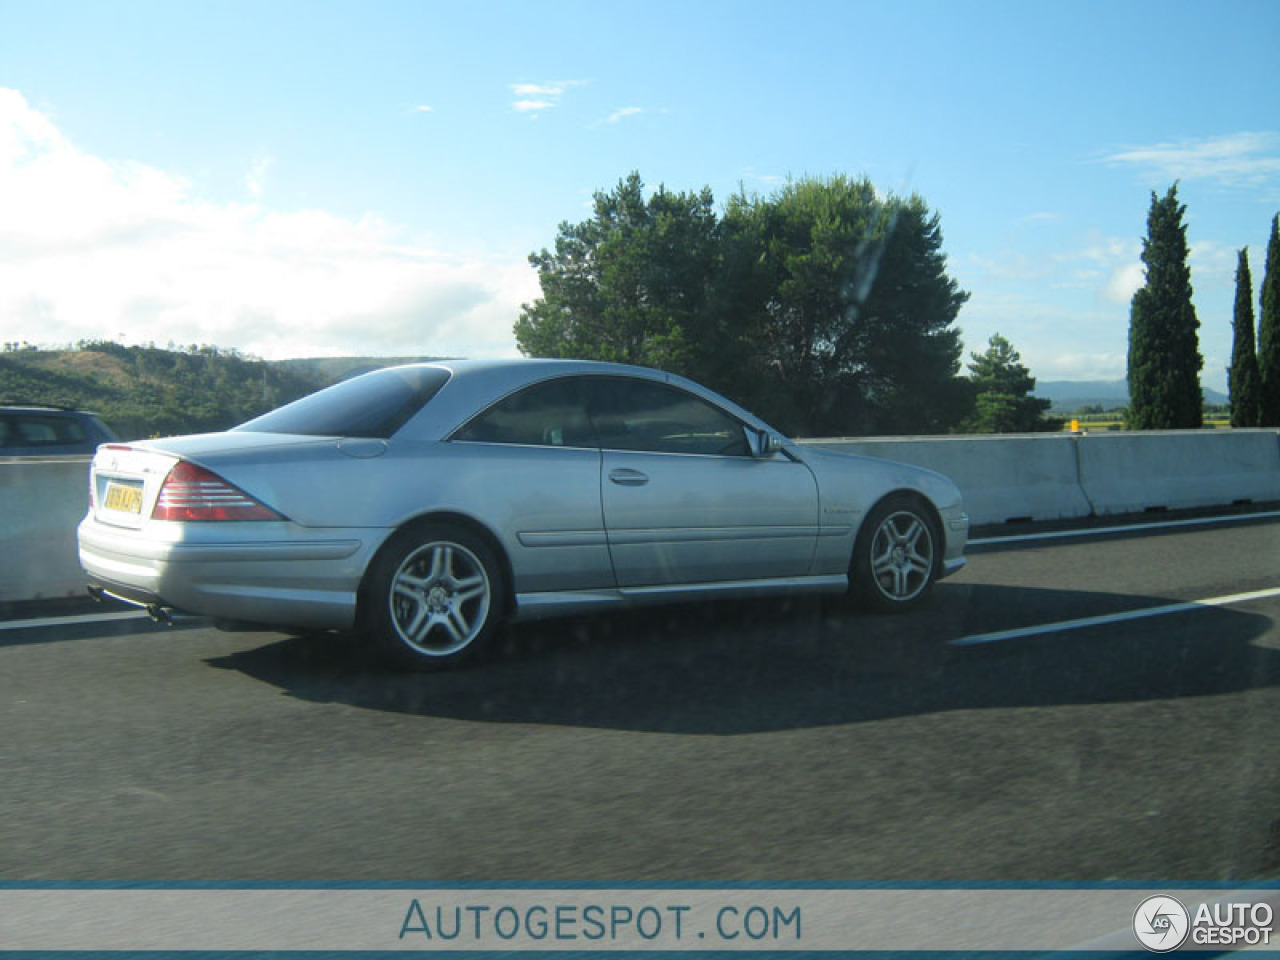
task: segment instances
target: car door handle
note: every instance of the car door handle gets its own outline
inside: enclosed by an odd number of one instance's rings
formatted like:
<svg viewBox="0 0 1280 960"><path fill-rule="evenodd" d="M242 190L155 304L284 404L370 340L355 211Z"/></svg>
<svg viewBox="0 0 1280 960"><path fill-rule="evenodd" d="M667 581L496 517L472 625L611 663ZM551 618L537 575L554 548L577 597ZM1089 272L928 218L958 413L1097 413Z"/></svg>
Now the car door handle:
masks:
<svg viewBox="0 0 1280 960"><path fill-rule="evenodd" d="M609 479L616 484L626 486L641 486L647 484L650 478L647 475L639 471L627 468L619 468L610 472Z"/></svg>

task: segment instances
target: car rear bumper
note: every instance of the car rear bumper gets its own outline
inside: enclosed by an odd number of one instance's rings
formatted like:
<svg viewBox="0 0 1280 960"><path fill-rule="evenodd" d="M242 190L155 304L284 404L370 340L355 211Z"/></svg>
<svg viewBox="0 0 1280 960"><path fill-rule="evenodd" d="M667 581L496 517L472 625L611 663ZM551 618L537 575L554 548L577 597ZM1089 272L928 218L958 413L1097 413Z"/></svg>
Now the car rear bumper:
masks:
<svg viewBox="0 0 1280 960"><path fill-rule="evenodd" d="M87 517L79 527L79 558L90 585L126 600L146 606L170 608L207 617L309 629L347 629L354 625L358 586L372 548L380 539L370 531L330 530L309 534L296 527L266 529L266 524L236 524L241 535L246 527L257 528L262 539L212 540L221 531L197 530L200 540L175 539L167 541L112 527ZM267 539L274 532L279 539Z"/></svg>

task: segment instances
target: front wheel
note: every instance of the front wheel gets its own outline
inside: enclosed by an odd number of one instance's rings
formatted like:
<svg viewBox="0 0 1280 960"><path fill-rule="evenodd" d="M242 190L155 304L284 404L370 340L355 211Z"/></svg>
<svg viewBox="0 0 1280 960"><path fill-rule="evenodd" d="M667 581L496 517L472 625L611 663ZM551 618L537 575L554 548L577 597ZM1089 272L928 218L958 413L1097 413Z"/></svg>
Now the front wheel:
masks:
<svg viewBox="0 0 1280 960"><path fill-rule="evenodd" d="M926 508L914 497L898 495L888 498L875 508L864 523L855 546L851 572L853 592L864 605L878 612L895 613L912 609L924 599L935 581L941 541L934 523Z"/></svg>
<svg viewBox="0 0 1280 960"><path fill-rule="evenodd" d="M379 651L395 665L420 670L437 669L454 665L478 655L501 619L503 591L501 568L488 545L465 528L443 523L415 526L400 532L384 547L371 570L367 598L367 626Z"/></svg>

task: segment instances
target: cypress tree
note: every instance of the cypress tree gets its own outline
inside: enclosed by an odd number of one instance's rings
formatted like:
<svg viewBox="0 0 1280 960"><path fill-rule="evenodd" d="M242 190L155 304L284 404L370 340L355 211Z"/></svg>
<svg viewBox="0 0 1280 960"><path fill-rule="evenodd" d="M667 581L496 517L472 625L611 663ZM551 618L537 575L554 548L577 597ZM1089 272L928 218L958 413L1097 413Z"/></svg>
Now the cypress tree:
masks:
<svg viewBox="0 0 1280 960"><path fill-rule="evenodd" d="M1261 385L1261 405L1259 426L1280 427L1280 215L1273 217L1261 295L1261 316L1258 340L1258 363Z"/></svg>
<svg viewBox="0 0 1280 960"><path fill-rule="evenodd" d="M1200 428L1203 424L1203 398L1198 376L1203 363L1198 344L1198 321L1192 299L1186 230L1183 220L1186 208L1178 203L1176 182L1162 199L1153 192L1142 253L1146 282L1135 294L1131 306L1128 376L1130 395L1129 425L1133 429L1167 429Z"/></svg>
<svg viewBox="0 0 1280 960"><path fill-rule="evenodd" d="M1256 427L1259 421L1260 401L1260 384L1258 364L1255 348L1254 319L1252 285L1247 248L1239 250L1233 323L1234 333L1232 359L1229 376L1230 414L1232 427Z"/></svg>

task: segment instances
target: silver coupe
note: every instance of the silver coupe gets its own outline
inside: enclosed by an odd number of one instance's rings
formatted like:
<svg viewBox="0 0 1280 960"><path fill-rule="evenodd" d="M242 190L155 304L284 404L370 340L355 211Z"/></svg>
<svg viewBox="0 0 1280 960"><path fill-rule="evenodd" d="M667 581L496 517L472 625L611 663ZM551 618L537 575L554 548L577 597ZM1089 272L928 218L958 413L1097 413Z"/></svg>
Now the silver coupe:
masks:
<svg viewBox="0 0 1280 960"><path fill-rule="evenodd" d="M164 617L171 608L209 617L221 626L245 622L294 631L357 631L399 665L428 668L456 663L478 654L499 623L642 603L786 592L851 592L873 610L898 612L917 605L935 581L963 567L968 521L957 486L939 474L909 466L798 445L732 402L687 379L654 370L578 360L443 361L388 368L342 382L225 432L101 446L92 463L89 512L79 527L80 559L93 591L139 604Z"/></svg>

